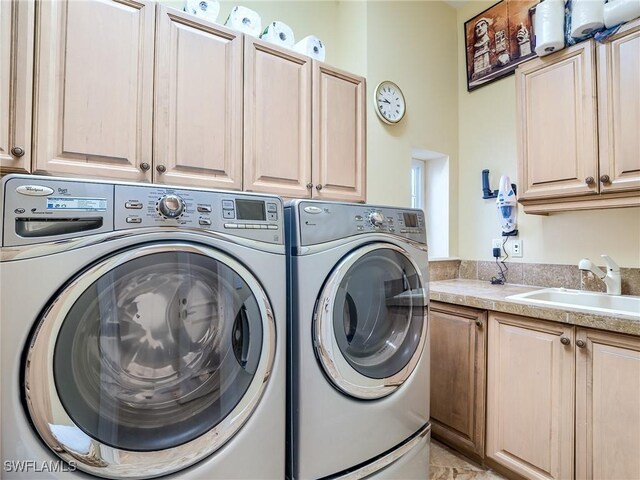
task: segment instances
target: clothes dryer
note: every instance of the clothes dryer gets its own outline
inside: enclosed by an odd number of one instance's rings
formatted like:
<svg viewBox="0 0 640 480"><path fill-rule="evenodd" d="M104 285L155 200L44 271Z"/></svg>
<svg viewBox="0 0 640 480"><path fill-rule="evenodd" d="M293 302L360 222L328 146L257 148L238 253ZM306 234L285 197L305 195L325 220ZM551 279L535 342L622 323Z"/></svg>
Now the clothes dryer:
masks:
<svg viewBox="0 0 640 480"><path fill-rule="evenodd" d="M419 210L367 205L299 200L285 204L288 258L289 318L288 370L289 374L287 476L294 479L385 477L395 470L408 478L427 478L429 437L428 266L424 213Z"/></svg>
<svg viewBox="0 0 640 480"><path fill-rule="evenodd" d="M0 248L1 438L2 478L101 478L132 479L160 477L186 479L283 478L285 451L285 351L286 325L283 209L281 200L275 196L174 187L20 175L3 178L0 209L3 215Z"/></svg>

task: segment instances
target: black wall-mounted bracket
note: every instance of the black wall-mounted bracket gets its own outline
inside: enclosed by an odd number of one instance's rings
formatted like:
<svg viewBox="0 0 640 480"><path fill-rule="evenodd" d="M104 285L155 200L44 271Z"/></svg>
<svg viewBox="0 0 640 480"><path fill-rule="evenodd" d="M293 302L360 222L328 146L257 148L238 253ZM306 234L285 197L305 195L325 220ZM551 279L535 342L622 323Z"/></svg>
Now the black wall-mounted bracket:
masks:
<svg viewBox="0 0 640 480"><path fill-rule="evenodd" d="M489 182L489 175L490 169L482 169L482 188L483 194L482 199L490 199L497 198L498 194L498 190L491 190ZM516 184L511 183L511 186L515 194L517 195L517 191Z"/></svg>

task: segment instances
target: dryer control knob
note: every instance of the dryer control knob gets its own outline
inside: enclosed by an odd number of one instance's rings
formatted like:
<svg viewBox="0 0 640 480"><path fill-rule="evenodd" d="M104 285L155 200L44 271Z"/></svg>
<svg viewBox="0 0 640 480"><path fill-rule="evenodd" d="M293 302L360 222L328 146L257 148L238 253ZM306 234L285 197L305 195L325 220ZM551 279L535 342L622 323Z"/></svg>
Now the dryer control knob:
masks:
<svg viewBox="0 0 640 480"><path fill-rule="evenodd" d="M380 212L374 212L369 215L369 219L374 226L381 226L383 223L385 219L384 215Z"/></svg>
<svg viewBox="0 0 640 480"><path fill-rule="evenodd" d="M176 195L165 195L159 200L158 207L159 212L164 216L171 219L179 217L183 212L185 207L183 199Z"/></svg>

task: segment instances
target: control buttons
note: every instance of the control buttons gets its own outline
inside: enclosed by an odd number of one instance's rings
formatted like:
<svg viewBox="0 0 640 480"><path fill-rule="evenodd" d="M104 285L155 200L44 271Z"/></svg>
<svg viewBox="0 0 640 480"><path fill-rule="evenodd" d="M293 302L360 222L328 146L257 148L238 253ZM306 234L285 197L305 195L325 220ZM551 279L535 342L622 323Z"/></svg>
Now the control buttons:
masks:
<svg viewBox="0 0 640 480"><path fill-rule="evenodd" d="M157 206L158 210L165 218L174 219L178 217L184 212L185 206L183 199L176 195L169 194L162 197L159 201Z"/></svg>
<svg viewBox="0 0 640 480"><path fill-rule="evenodd" d="M364 226L360 225L357 226L357 231L362 231L364 230Z"/></svg>
<svg viewBox="0 0 640 480"><path fill-rule="evenodd" d="M197 207L197 211L200 213L210 213L212 212L212 208L211 205L207 205L199 204Z"/></svg>
<svg viewBox="0 0 640 480"><path fill-rule="evenodd" d="M226 210L232 210L235 208L233 200L222 200L222 208Z"/></svg>
<svg viewBox="0 0 640 480"><path fill-rule="evenodd" d="M356 215L355 218L356 221L363 221L363 216L361 215Z"/></svg>
<svg viewBox="0 0 640 480"><path fill-rule="evenodd" d="M131 217L126 217L126 223L135 224L143 223L142 222L142 218L140 217L133 217L129 216Z"/></svg>
<svg viewBox="0 0 640 480"><path fill-rule="evenodd" d="M263 230L277 230L279 226L270 224L269 225L265 224L247 224L229 223L225 223L224 226L225 229L240 229Z"/></svg>
<svg viewBox="0 0 640 480"><path fill-rule="evenodd" d="M369 215L369 219L372 225L378 227L382 225L385 219L384 215L380 212L374 211L376 212L373 212Z"/></svg>
<svg viewBox="0 0 640 480"><path fill-rule="evenodd" d="M268 213L267 215L267 219L270 221L277 221L278 219L277 213Z"/></svg>
<svg viewBox="0 0 640 480"><path fill-rule="evenodd" d="M235 218L235 211L233 210L223 210L223 218L227 219L231 219Z"/></svg>
<svg viewBox="0 0 640 480"><path fill-rule="evenodd" d="M200 218L199 220L199 224L205 226L210 226L212 223L210 219L204 218Z"/></svg>
<svg viewBox="0 0 640 480"><path fill-rule="evenodd" d="M128 209L141 209L144 207L143 206L142 202L132 201L130 201L125 203L125 208Z"/></svg>
<svg viewBox="0 0 640 480"><path fill-rule="evenodd" d="M15 214L21 214L25 213L25 209L23 208L16 208L14 211Z"/></svg>
<svg viewBox="0 0 640 480"><path fill-rule="evenodd" d="M277 214L277 204L273 203L268 203L266 204L267 212L276 212Z"/></svg>

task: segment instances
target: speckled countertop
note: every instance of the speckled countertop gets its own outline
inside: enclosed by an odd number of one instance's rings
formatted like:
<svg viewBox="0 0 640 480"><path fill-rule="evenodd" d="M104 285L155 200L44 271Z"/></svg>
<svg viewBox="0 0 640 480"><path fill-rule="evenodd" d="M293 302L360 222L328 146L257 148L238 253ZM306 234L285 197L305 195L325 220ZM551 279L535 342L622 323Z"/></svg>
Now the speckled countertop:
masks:
<svg viewBox="0 0 640 480"><path fill-rule="evenodd" d="M524 286L511 284L501 285L492 285L486 281L460 279L444 280L430 282L430 300L507 313L560 322L574 325L630 334L640 336L640 320L630 316L599 313L587 313L583 311L532 305L505 298L508 296L538 290L543 287Z"/></svg>

